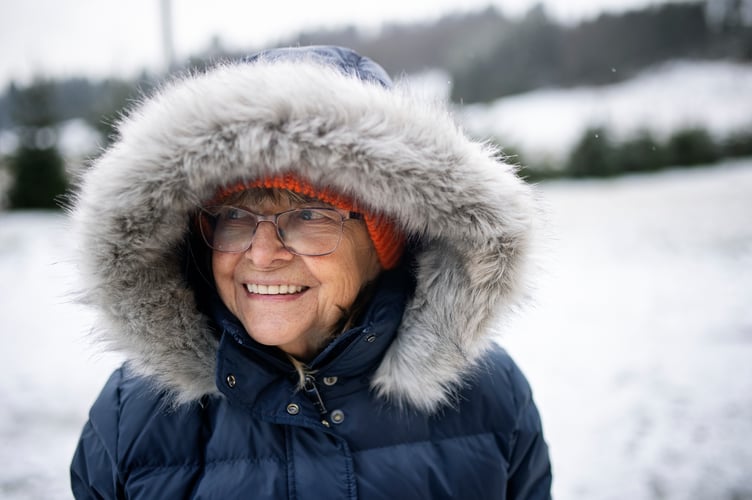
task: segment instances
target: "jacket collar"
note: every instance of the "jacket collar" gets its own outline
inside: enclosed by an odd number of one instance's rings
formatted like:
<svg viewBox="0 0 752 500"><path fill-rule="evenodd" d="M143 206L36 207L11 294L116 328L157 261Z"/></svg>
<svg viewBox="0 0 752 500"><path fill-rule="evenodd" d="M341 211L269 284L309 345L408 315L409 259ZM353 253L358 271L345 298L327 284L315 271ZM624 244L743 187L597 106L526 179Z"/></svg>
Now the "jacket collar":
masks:
<svg viewBox="0 0 752 500"><path fill-rule="evenodd" d="M276 348L261 345L248 336L240 322L224 305L215 294L210 311L222 335L217 354L216 385L231 402L239 403L257 414L269 416L277 413L297 391L297 373L283 354ZM349 392L368 385L368 380L378 366L397 332L411 288L411 283L404 268L385 272L380 278L374 295L360 323L336 338L311 362L309 367L319 380L326 377L338 377L337 389L331 391L333 395ZM228 384L231 375L233 382Z"/></svg>

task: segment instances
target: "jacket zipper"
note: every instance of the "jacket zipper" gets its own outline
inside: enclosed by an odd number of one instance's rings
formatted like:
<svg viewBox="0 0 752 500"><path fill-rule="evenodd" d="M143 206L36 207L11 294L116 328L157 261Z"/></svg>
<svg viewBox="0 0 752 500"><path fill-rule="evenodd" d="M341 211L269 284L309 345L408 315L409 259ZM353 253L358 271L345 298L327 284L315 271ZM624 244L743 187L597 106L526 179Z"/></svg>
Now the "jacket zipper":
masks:
<svg viewBox="0 0 752 500"><path fill-rule="evenodd" d="M330 423L327 419L328 411L317 387L315 378L311 375L306 375L304 382L304 390L306 394L320 414L321 422L325 427L330 427Z"/></svg>

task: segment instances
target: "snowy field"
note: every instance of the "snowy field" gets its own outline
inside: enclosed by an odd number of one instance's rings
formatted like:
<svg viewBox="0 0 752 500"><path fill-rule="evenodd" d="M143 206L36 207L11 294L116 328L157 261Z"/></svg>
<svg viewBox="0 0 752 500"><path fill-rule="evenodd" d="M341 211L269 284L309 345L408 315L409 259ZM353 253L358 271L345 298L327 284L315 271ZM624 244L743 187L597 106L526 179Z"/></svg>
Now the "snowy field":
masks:
<svg viewBox="0 0 752 500"><path fill-rule="evenodd" d="M752 499L752 279L752 159L706 169L677 171L605 181L559 182L543 185L542 192L550 207L553 241L548 250L548 270L540 279L536 306L519 320L504 342L529 376L537 397L553 455L556 498L569 499Z"/></svg>
<svg viewBox="0 0 752 500"><path fill-rule="evenodd" d="M528 375L539 403L553 459L557 500L657 499L752 500L752 207L752 159L712 167L601 181L559 181L539 186L548 209L550 238L534 305L510 325L502 340ZM74 303L75 271L71 263L72 248L63 215L41 213L0 213L0 336L0 393L5 409L0 416L0 499L69 499L67 468L88 409L117 359L97 353L86 338L92 314Z"/></svg>

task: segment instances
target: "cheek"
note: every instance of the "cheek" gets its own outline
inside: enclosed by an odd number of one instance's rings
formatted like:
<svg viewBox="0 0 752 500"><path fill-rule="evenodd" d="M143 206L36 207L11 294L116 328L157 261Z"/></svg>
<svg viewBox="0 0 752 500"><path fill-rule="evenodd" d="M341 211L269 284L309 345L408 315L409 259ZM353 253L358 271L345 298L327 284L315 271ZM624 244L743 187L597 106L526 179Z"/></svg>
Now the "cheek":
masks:
<svg viewBox="0 0 752 500"><path fill-rule="evenodd" d="M216 286L222 300L227 306L232 308L230 303L229 303L233 286L233 273L235 266L235 256L231 254L224 254L215 252L212 257L212 272Z"/></svg>
<svg viewBox="0 0 752 500"><path fill-rule="evenodd" d="M220 282L224 280L227 275L227 264L225 260L222 256L215 252L212 257L211 267L214 279L219 287Z"/></svg>
<svg viewBox="0 0 752 500"><path fill-rule="evenodd" d="M360 272L361 287L366 283L375 279L383 270L379 261L378 256L370 239L364 229L362 235L353 242L353 246L355 250L354 259L354 266Z"/></svg>
<svg viewBox="0 0 752 500"><path fill-rule="evenodd" d="M374 248L366 234L349 235L346 233L343 238L341 252L336 266L332 266L331 271L333 289L337 289L336 296L339 301L338 305L349 308L364 286L381 272L381 268Z"/></svg>

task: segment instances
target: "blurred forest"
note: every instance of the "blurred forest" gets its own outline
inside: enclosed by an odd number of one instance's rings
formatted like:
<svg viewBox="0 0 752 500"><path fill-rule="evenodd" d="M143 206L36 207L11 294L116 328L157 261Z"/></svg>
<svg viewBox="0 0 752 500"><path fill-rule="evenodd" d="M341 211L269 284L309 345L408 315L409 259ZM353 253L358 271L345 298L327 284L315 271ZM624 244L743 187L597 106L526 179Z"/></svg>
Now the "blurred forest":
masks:
<svg viewBox="0 0 752 500"><path fill-rule="evenodd" d="M745 0L710 0L680 3L668 3L618 14L607 14L572 25L557 23L539 5L520 18L509 18L493 7L467 14L447 16L430 23L384 25L376 34L349 27L332 31L308 31L288 39L282 39L272 45L338 44L351 47L378 61L394 76L440 69L447 72L452 82L451 98L454 103L480 103L544 87L567 87L611 84L628 79L651 65L674 59L719 59L752 62L752 2ZM115 79L91 80L83 77L57 80L38 79L26 87L12 83L0 94L0 133L13 134L15 151L0 158L0 175L4 169L14 181L3 204L18 208L39 204L23 195L26 176L39 192L39 178L44 174L48 200L65 192L65 183L54 171L63 163L55 148L57 144L55 124L75 119L83 120L99 134L101 147L111 139L113 123L124 108L157 85L168 75L144 72L132 80ZM662 144L650 137L637 138L629 144L614 145L605 140L607 131L590 130L575 149L568 164L553 169L533 168L526 173L535 180L552 175L592 176L661 168L681 160L683 165L709 161L730 155L752 155L752 134L742 134L718 145L703 130L688 130ZM201 70L219 61L238 59L263 47L249 47L241 53L224 50L220 38L216 38L203 53L195 55L171 71ZM48 162L35 175L27 174L33 163ZM698 156L688 156L687 151L696 151Z"/></svg>

